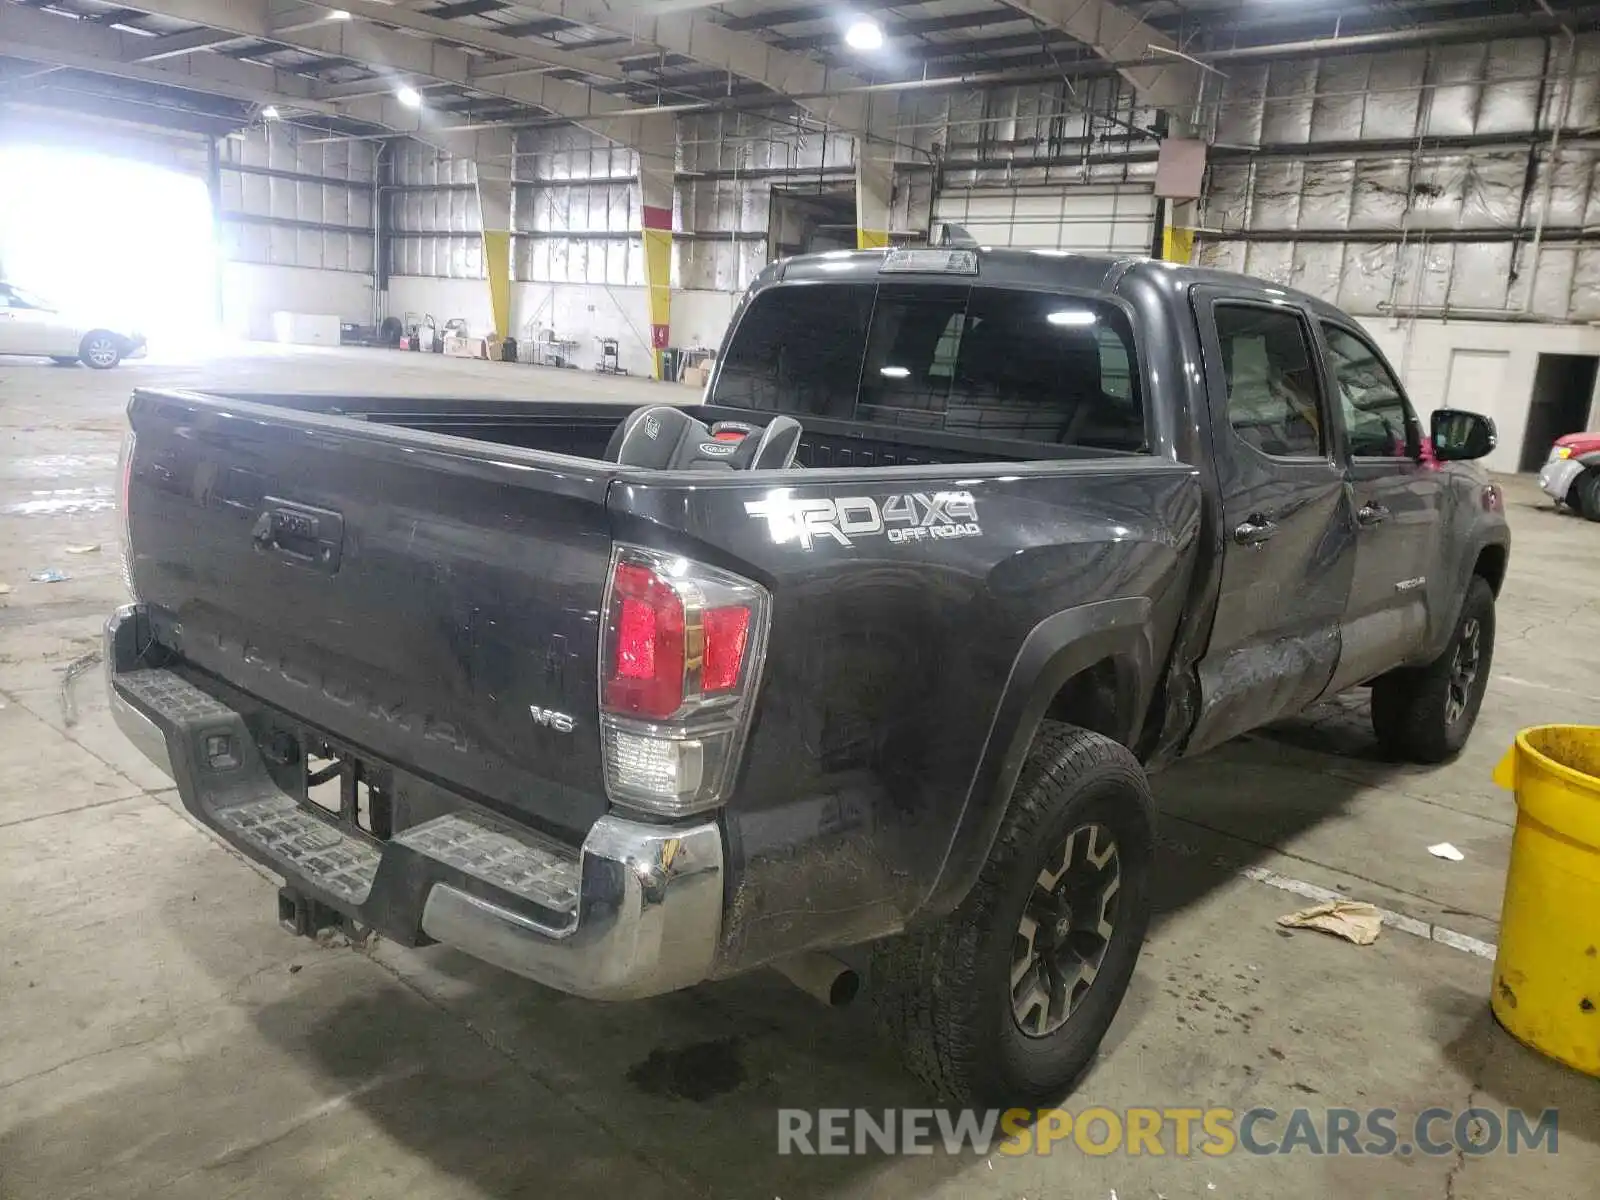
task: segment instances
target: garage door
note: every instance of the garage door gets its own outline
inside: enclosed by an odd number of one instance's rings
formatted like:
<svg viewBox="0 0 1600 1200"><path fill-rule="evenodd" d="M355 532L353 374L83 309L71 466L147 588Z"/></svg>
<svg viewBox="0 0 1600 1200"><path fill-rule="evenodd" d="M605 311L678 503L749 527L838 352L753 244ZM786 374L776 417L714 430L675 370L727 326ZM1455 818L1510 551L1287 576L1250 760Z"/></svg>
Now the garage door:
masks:
<svg viewBox="0 0 1600 1200"><path fill-rule="evenodd" d="M1123 186L1080 186L1044 189L978 189L945 191L933 205L934 224L951 223L963 226L982 245L1108 253L1150 254L1155 220L1155 199L1151 189Z"/></svg>

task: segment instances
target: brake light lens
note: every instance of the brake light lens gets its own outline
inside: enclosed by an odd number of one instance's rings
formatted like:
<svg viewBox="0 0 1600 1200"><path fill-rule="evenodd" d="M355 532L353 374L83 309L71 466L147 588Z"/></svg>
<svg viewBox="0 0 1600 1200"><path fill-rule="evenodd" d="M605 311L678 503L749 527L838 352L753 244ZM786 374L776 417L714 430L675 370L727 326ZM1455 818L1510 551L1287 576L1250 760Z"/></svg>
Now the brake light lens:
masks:
<svg viewBox="0 0 1600 1200"><path fill-rule="evenodd" d="M699 811L722 802L729 790L748 727L765 648L769 609L767 591L749 580L682 558L621 545L614 552L601 653L602 740L608 793L616 803L670 816Z"/></svg>
<svg viewBox="0 0 1600 1200"><path fill-rule="evenodd" d="M673 588L644 565L619 562L613 570L612 589L616 626L610 676L606 688L606 707L613 711L658 718L672 715L683 704L684 650L684 605Z"/></svg>
<svg viewBox="0 0 1600 1200"><path fill-rule="evenodd" d="M704 650L701 680L702 690L707 693L727 691L736 685L747 645L751 611L750 607L741 605L710 609L703 614Z"/></svg>

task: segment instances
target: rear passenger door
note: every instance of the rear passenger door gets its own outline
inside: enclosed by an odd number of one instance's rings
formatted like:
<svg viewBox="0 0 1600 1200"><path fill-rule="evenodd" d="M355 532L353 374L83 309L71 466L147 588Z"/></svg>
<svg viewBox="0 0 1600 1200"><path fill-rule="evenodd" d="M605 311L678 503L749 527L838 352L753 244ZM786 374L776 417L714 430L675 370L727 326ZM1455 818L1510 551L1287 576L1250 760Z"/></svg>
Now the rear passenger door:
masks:
<svg viewBox="0 0 1600 1200"><path fill-rule="evenodd" d="M1427 598L1439 590L1429 586L1430 562L1439 549L1442 484L1439 472L1422 460L1420 424L1391 370L1367 337L1350 325L1324 320L1320 324L1331 391L1338 401L1357 525L1355 574L1343 624L1340 664L1330 690L1340 690L1365 681L1403 663L1409 654L1426 644L1428 624Z"/></svg>
<svg viewBox="0 0 1600 1200"><path fill-rule="evenodd" d="M1224 544L1219 597L1208 648L1200 667L1201 713L1186 750L1198 751L1302 708L1321 694L1333 677L1339 659L1340 630L1353 578L1352 521L1312 325L1306 313L1294 304L1198 287L1192 294L1202 342L1214 461L1220 485Z"/></svg>

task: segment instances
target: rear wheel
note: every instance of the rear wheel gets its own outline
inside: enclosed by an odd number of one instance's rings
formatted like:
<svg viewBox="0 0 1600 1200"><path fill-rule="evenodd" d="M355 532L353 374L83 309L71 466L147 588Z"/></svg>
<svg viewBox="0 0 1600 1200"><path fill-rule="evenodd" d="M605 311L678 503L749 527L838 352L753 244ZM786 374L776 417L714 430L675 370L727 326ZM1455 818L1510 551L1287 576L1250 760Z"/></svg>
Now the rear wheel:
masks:
<svg viewBox="0 0 1600 1200"><path fill-rule="evenodd" d="M1494 594L1485 580L1475 575L1471 580L1450 643L1439 657L1423 667L1394 671L1376 680L1372 687L1371 710L1373 730L1390 756L1419 763L1439 763L1459 752L1471 732L1483 700L1492 661L1495 626Z"/></svg>
<svg viewBox="0 0 1600 1200"><path fill-rule="evenodd" d="M1101 735L1053 722L1044 724L1029 753L992 851L970 894L955 911L937 923L878 945L872 965L872 989L880 1023L900 1046L909 1068L941 1095L959 1103L1047 1102L1065 1094L1090 1063L1127 989L1149 921L1154 854L1154 807L1145 773L1131 752Z"/></svg>
<svg viewBox="0 0 1600 1200"><path fill-rule="evenodd" d="M114 368L121 360L123 351L121 339L111 332L104 330L95 330L85 335L80 345L79 360L93 369L102 370Z"/></svg>
<svg viewBox="0 0 1600 1200"><path fill-rule="evenodd" d="M1589 468L1574 485L1577 501L1575 507L1587 520L1600 522L1600 468Z"/></svg>

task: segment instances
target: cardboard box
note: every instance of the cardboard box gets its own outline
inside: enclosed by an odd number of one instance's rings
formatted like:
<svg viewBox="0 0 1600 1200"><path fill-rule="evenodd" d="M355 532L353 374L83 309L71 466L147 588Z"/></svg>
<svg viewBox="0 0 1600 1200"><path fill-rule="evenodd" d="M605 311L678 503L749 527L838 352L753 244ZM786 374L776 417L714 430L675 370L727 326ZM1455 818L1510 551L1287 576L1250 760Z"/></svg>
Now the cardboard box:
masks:
<svg viewBox="0 0 1600 1200"><path fill-rule="evenodd" d="M683 385L703 390L709 377L707 368L703 366L693 366L684 369L680 376L680 381Z"/></svg>

